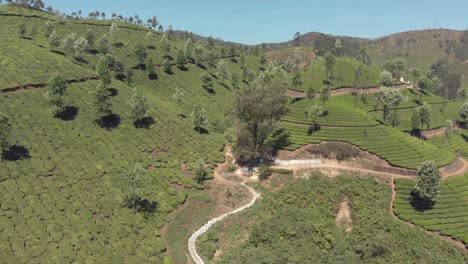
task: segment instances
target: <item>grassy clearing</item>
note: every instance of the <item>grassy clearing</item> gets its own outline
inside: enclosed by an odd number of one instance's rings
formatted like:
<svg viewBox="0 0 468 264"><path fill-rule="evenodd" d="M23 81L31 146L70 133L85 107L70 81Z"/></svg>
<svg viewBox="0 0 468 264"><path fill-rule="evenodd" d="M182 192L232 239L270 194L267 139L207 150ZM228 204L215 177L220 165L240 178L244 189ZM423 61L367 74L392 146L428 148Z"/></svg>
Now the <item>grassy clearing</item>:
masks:
<svg viewBox="0 0 468 264"><path fill-rule="evenodd" d="M208 263L360 263L404 263L408 262L464 263L468 260L464 253L450 243L426 234L422 231L411 227L392 217L388 209L390 190L389 186L374 179L354 179L344 175L333 179L313 174L309 180L299 180L276 191L264 191L261 199L255 206L243 213L235 215L218 225L201 240L199 247ZM346 196L349 200L353 229L351 233L346 233L335 226L335 218L339 205ZM214 258L216 250L221 250L221 256Z"/></svg>
<svg viewBox="0 0 468 264"><path fill-rule="evenodd" d="M443 184L442 190L437 201L432 208L424 211L416 210L411 204L411 190L415 183L410 180L399 180L395 180L397 195L394 205L395 212L401 219L410 221L429 230L439 232L444 235L452 236L467 243L468 239L468 174L464 176L445 180Z"/></svg>

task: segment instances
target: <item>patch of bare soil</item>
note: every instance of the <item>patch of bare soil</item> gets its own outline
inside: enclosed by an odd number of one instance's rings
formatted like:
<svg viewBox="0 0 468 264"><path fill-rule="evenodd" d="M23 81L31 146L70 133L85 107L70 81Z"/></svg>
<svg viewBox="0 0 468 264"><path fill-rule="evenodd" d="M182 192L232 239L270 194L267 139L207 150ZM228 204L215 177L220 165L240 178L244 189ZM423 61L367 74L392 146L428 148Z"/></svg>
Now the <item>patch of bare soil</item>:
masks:
<svg viewBox="0 0 468 264"><path fill-rule="evenodd" d="M343 201L340 203L338 212L335 220L336 226L342 229L346 232L348 232L348 233L352 231L352 223L351 210L349 206L349 201L348 197L345 197Z"/></svg>

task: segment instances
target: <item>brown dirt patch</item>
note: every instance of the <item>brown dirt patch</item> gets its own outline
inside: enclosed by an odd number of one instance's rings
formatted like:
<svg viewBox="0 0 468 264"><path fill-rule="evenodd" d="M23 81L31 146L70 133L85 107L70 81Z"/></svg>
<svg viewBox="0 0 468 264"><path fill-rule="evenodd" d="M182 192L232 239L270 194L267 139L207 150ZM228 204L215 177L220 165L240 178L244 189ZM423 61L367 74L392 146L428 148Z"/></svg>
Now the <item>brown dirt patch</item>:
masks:
<svg viewBox="0 0 468 264"><path fill-rule="evenodd" d="M340 203L338 212L335 220L336 226L342 229L346 232L348 232L348 233L352 231L352 223L351 210L349 206L349 201L348 197L345 197L343 201Z"/></svg>

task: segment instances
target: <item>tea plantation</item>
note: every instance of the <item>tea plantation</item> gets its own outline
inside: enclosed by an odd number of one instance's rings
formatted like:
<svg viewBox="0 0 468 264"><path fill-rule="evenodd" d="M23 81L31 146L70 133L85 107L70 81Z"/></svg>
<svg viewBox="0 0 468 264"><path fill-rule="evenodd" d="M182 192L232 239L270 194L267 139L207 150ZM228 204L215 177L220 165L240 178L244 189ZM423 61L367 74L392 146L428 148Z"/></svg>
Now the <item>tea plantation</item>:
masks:
<svg viewBox="0 0 468 264"><path fill-rule="evenodd" d="M436 231L444 235L451 236L462 241L466 244L468 240L468 175L450 179L443 181L442 190L435 204L430 208L426 210L417 210L412 205L412 200L411 191L415 183L410 180L395 180L397 195L394 205L395 212L400 218L411 222L432 231Z"/></svg>
<svg viewBox="0 0 468 264"><path fill-rule="evenodd" d="M54 262L143 263L151 262L160 263L166 258L164 243L160 236L160 230L166 222L168 213L186 200L191 188L203 188L185 168L190 169L197 159L203 158L211 169L224 158L222 151L225 143L224 130L229 124L234 88L228 81L214 78L214 87L209 92L202 87L201 76L208 70L203 66L188 63L182 70L174 66L170 75L159 65L163 62L160 41L163 33L153 32L149 41L147 37L148 30L136 25L120 23L116 44L109 53L125 65L136 66L138 62L133 54L133 48L139 42L147 43L149 55L155 58L157 78L150 81L146 72L135 67L132 87L116 79L110 84L112 113L117 117L114 125L107 129L97 125L93 102L98 80L90 80L97 76L94 66L102 54L89 53L79 61L68 58L60 47L51 53L45 33L45 22L51 20L60 39L71 33L82 36L91 28L96 40L109 32L110 22L62 20L44 13L0 5L0 35L2 39L0 50L0 89L5 89L46 83L56 71L67 80L79 80L69 84L65 94L66 116L54 119L44 98L45 89L36 89L0 94L0 112L9 118L12 127L10 152L0 166L0 216L2 240L0 244L0 254L4 263L38 263L47 260ZM141 196L152 205L149 210L132 214L132 209L124 206L125 198L122 189L124 173L136 164L142 164L147 170ZM134 87L144 92L149 106L147 115L150 125L146 128L136 128L130 115L130 99ZM205 127L207 132L199 134L194 128L190 114L196 104L206 109L209 122ZM175 58L177 51L184 48L185 40L169 36L172 47L168 56ZM19 37L18 26L23 23L29 28L32 23L37 27L38 35ZM241 65L235 59L225 58L229 72L241 71ZM255 71L258 67L256 58L247 55L245 65ZM172 98L177 86L183 94L182 104L177 104ZM221 48L216 46L212 49L219 53Z"/></svg>

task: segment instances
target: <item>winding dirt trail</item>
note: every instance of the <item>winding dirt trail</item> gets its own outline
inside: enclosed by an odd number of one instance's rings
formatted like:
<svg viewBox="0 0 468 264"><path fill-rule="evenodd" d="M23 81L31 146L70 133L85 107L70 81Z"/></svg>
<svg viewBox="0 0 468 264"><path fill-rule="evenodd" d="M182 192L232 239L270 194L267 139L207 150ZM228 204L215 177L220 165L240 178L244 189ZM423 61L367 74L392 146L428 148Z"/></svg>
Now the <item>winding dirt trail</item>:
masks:
<svg viewBox="0 0 468 264"><path fill-rule="evenodd" d="M254 189L242 182L241 185L247 188L252 195L253 196L249 203L232 211L210 220L204 225L199 229L191 235L188 241L188 246L190 254L193 260L197 264L204 264L204 262L197 252L196 247L196 242L198 238L209 230L216 223L221 221L229 216L240 212L254 205L256 201L260 196L260 193L256 192Z"/></svg>
<svg viewBox="0 0 468 264"><path fill-rule="evenodd" d="M393 209L393 205L396 197L396 193L394 181L397 178L414 179L416 175L409 175L403 171L398 171L402 168L393 167L389 165L382 167L372 167L368 168L364 167L360 164L332 162L328 160L324 162L317 162L313 159L309 159L310 162L290 162L291 165L272 165L271 168L282 169L288 169L296 172L309 169L329 169L341 171L343 170L383 176L390 181L391 188L392 192L389 207L391 213L395 219L401 220L412 227L417 227L411 223L398 218ZM196 242L199 237L208 231L217 223L223 220L230 215L238 213L254 205L257 200L261 195L243 181L240 185L248 189L252 196L251 200L246 204L234 210L221 215L210 220L191 235L188 241L188 246L191 258L197 264L204 264L203 260L199 255L196 248ZM446 178L463 175L468 171L468 162L460 157L455 162L450 165L440 169L443 178ZM215 180L231 185L236 185L236 182L226 179L221 173L228 165L228 157L233 158L231 147L226 146L225 151L225 162L218 165L214 171ZM461 242L450 237L444 236L436 232L432 232L425 230L426 234L437 235L444 239L453 243L457 246L466 250L467 246ZM295 159L293 158L288 161L305 161L302 159ZM385 171L389 168L393 170ZM380 162L385 163L382 159ZM249 179L248 181L254 181Z"/></svg>

